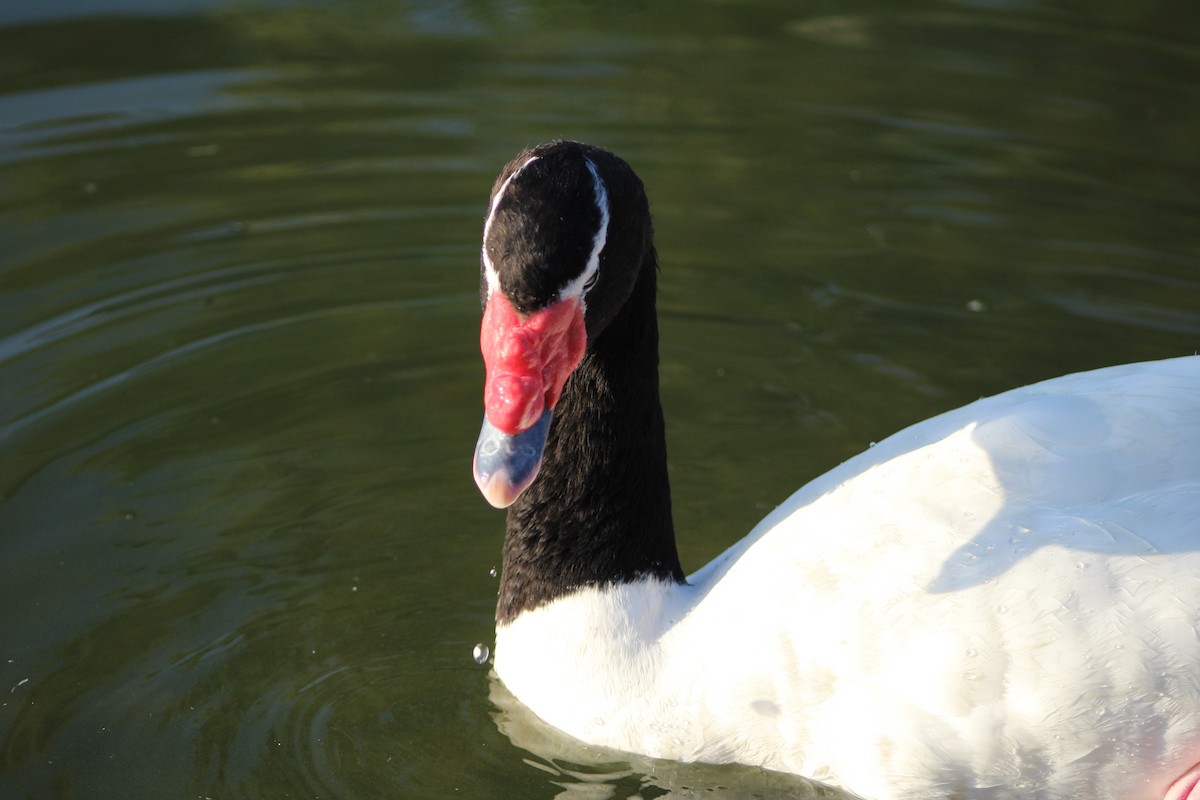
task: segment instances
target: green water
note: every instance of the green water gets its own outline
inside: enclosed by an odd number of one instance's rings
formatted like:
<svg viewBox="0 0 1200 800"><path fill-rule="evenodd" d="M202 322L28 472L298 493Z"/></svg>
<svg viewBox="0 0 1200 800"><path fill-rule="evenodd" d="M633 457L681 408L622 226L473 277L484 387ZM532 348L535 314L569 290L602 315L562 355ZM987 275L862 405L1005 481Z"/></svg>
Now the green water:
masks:
<svg viewBox="0 0 1200 800"><path fill-rule="evenodd" d="M674 765L577 749L514 710L470 653L490 641L502 518L479 497L468 474L483 390L478 348L478 239L488 192L498 168L522 146L565 135L612 147L640 171L652 198L661 257L662 373L681 554L689 570L702 566L799 485L904 425L1002 389L1085 368L1197 352L1200 329L1200 5L1110 2L829 2L566 3L61 0L0 4L0 798L600 798L809 796L816 788L747 768Z"/></svg>

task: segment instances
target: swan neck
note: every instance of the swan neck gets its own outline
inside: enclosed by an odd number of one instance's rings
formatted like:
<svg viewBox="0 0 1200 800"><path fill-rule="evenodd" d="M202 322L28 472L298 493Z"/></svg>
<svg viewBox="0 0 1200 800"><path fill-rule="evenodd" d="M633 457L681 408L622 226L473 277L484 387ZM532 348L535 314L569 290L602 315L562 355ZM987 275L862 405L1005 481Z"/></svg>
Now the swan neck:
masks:
<svg viewBox="0 0 1200 800"><path fill-rule="evenodd" d="M671 510L664 423L658 384L658 340L655 301L657 263L650 247L630 297L595 340L565 386L555 412L538 478L509 510L497 620L502 623L582 587L631 582L649 577L684 582L677 552Z"/></svg>

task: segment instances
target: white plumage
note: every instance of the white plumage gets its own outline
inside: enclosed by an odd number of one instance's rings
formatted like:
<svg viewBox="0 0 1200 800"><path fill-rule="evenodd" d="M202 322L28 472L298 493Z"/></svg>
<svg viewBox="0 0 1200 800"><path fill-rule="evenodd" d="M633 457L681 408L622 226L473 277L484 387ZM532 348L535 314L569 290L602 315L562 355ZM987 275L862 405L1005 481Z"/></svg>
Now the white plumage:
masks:
<svg viewBox="0 0 1200 800"><path fill-rule="evenodd" d="M873 799L1161 800L1169 785L1200 760L1200 360L1192 357L1073 374L985 399L907 428L803 487L726 553L690 577L688 585L651 581L583 588L523 614L497 630L495 670L512 692L544 720L585 741L670 759L751 763L827 781Z"/></svg>

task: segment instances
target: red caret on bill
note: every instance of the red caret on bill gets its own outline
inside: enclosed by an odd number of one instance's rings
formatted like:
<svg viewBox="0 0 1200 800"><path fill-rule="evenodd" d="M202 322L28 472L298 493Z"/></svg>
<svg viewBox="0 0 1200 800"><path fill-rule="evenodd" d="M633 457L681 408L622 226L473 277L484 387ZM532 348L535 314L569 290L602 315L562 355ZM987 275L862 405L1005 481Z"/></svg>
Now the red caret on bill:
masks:
<svg viewBox="0 0 1200 800"><path fill-rule="evenodd" d="M586 344L586 330L581 306L575 298L559 301L527 316L521 316L503 294L496 291L488 300L481 327L481 349L487 369L484 398L486 415L491 424L504 433L515 434L530 428L546 409L553 409L570 374L582 358Z"/></svg>

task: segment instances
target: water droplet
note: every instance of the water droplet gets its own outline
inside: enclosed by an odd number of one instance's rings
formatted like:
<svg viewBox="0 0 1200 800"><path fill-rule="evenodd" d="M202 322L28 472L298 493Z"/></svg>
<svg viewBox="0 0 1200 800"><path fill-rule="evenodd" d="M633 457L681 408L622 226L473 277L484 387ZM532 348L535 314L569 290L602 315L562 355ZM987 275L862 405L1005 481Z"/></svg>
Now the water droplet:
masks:
<svg viewBox="0 0 1200 800"><path fill-rule="evenodd" d="M484 643L478 643L474 646L472 655L475 662L479 664L483 664L487 662L490 654L489 648Z"/></svg>
<svg viewBox="0 0 1200 800"><path fill-rule="evenodd" d="M982 680L983 676L981 673L974 671L968 671L963 673L963 678L969 681L977 681Z"/></svg>
<svg viewBox="0 0 1200 800"><path fill-rule="evenodd" d="M498 572L496 568L492 567L489 571L489 573L490 577L495 578L498 576Z"/></svg>
<svg viewBox="0 0 1200 800"><path fill-rule="evenodd" d="M967 656L973 658L977 656L977 650L973 648L969 648L965 651Z"/></svg>
<svg viewBox="0 0 1200 800"><path fill-rule="evenodd" d="M1008 609L1005 605L1001 604L996 607L996 613L1001 615L1006 613Z"/></svg>
<svg viewBox="0 0 1200 800"><path fill-rule="evenodd" d="M969 311L978 312L985 310L986 306L981 300L973 299L967 302L966 306Z"/></svg>

